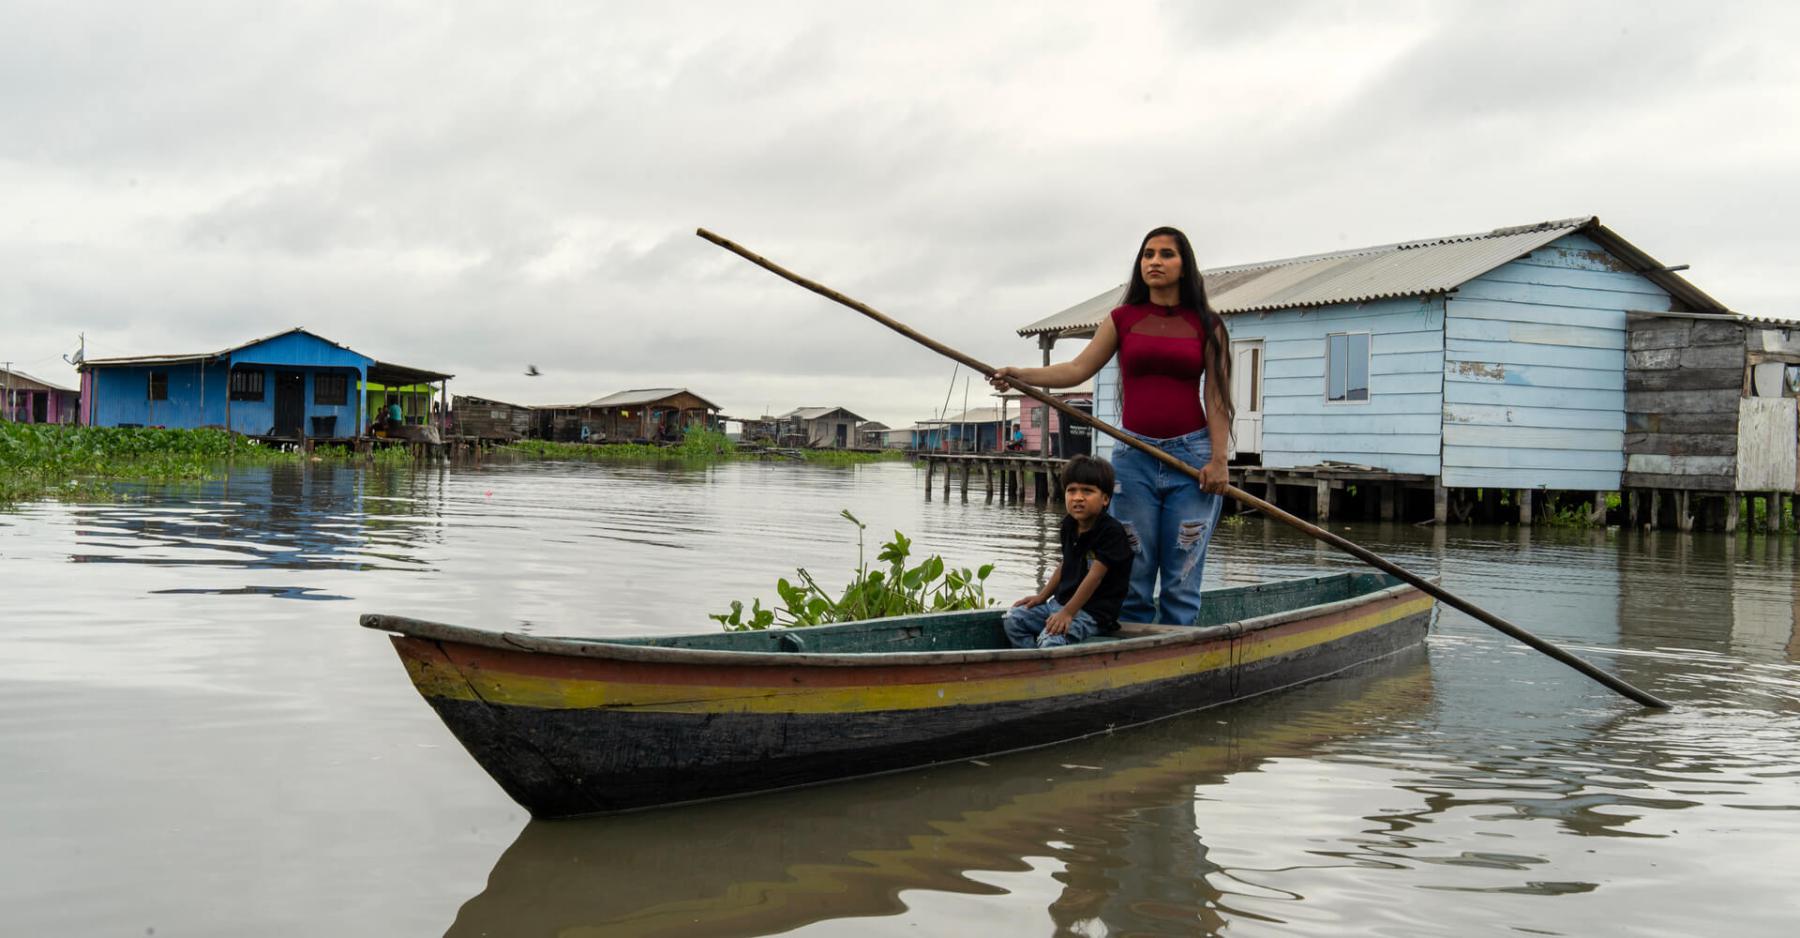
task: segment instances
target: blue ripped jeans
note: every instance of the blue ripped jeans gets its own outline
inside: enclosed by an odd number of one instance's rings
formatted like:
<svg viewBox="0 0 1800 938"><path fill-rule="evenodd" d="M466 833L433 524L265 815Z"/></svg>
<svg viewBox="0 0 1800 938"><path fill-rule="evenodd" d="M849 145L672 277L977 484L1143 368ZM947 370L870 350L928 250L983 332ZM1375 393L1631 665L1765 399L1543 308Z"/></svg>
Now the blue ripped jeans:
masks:
<svg viewBox="0 0 1800 938"><path fill-rule="evenodd" d="M1204 493L1195 479L1165 465L1148 455L1122 444L1114 447L1113 460L1117 483L1109 512L1124 525L1135 552L1128 595L1119 614L1120 622L1191 625L1197 622L1201 604L1201 587L1205 555L1223 509L1223 497ZM1170 440L1139 436L1195 468L1203 467L1212 456L1209 431L1205 428Z"/></svg>
<svg viewBox="0 0 1800 938"><path fill-rule="evenodd" d="M1062 604L1053 597L1041 604L1029 608L1014 606L1006 611L1003 621L1004 629L1012 646L1018 648L1046 648L1081 642L1098 632L1098 623L1086 610L1075 613L1066 631L1057 635L1045 634L1044 629L1050 616L1063 608Z"/></svg>

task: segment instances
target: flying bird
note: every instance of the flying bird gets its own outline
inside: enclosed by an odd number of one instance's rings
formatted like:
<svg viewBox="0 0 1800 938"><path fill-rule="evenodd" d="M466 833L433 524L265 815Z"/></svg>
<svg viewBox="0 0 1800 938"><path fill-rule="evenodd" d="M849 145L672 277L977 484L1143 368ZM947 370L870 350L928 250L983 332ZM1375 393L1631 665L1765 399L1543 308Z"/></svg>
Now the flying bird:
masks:
<svg viewBox="0 0 1800 938"><path fill-rule="evenodd" d="M540 376L541 374L540 370L534 365L528 363L525 373L526 376Z"/></svg>

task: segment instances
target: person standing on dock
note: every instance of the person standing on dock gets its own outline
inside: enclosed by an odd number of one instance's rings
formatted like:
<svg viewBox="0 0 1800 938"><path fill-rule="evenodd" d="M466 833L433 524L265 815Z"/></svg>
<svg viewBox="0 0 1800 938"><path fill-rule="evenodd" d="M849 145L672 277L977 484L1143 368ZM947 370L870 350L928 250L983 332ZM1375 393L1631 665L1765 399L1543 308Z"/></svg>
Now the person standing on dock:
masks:
<svg viewBox="0 0 1800 938"><path fill-rule="evenodd" d="M1229 379L1229 338L1223 319L1211 308L1189 239L1176 228L1158 227L1144 236L1122 303L1100 322L1091 341L1073 360L1041 367L1002 367L989 377L996 389L1008 390L1007 378L1046 388L1067 388L1089 380L1116 354L1119 362L1122 429L1200 470L1201 485L1133 448L1119 446L1114 456L1117 485L1110 512L1123 524L1136 553L1129 593L1119 616L1122 622L1193 625L1199 617L1204 559L1219 518L1228 481L1227 453L1234 410Z"/></svg>

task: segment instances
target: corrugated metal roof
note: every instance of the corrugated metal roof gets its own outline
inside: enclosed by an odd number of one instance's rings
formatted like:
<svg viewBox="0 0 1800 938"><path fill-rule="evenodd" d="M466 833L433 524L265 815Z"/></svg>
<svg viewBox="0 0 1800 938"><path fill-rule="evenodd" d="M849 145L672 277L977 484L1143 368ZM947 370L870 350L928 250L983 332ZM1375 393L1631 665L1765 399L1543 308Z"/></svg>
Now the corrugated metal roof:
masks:
<svg viewBox="0 0 1800 938"><path fill-rule="evenodd" d="M1723 306L1588 216L1482 232L1204 270L1203 275L1213 307L1223 315L1443 293L1568 234L1583 231L1622 261L1684 302L1699 309L1726 311ZM1023 336L1091 331L1122 299L1125 287L1121 285L1017 331Z"/></svg>
<svg viewBox="0 0 1800 938"><path fill-rule="evenodd" d="M1634 310L1626 310L1633 317L1683 318L1703 321L1728 322L1749 326L1761 326L1781 328L1800 328L1800 318L1744 314L1735 312L1727 314L1708 314L1677 311Z"/></svg>
<svg viewBox="0 0 1800 938"><path fill-rule="evenodd" d="M591 401L582 406L590 408L606 408L655 403L680 394L688 394L700 400L713 409L719 409L717 405L686 388L654 388L652 389L636 389L619 392Z"/></svg>
<svg viewBox="0 0 1800 938"><path fill-rule="evenodd" d="M970 409L960 414L943 418L917 421L920 427L930 425L975 424L995 423L1000 420L1000 408L991 406ZM1008 421L1016 421L1019 417L1014 413L1008 415Z"/></svg>
<svg viewBox="0 0 1800 938"><path fill-rule="evenodd" d="M74 389L48 382L18 370L9 370L0 366L0 385L9 385L14 390L46 390L64 393L75 393ZM27 388L20 382L25 382L35 385L35 388ZM11 380L7 380L9 375Z"/></svg>
<svg viewBox="0 0 1800 938"><path fill-rule="evenodd" d="M781 415L777 419L786 419L795 418L805 421L817 420L831 414L841 412L848 417L860 421L865 419L841 407L816 407L800 407Z"/></svg>
<svg viewBox="0 0 1800 938"><path fill-rule="evenodd" d="M303 333L325 343L358 355L363 354L342 344L325 338L302 327L295 327L229 347L216 352L189 354L128 356L85 359L83 365L115 366L165 364L221 358L238 351L294 333Z"/></svg>

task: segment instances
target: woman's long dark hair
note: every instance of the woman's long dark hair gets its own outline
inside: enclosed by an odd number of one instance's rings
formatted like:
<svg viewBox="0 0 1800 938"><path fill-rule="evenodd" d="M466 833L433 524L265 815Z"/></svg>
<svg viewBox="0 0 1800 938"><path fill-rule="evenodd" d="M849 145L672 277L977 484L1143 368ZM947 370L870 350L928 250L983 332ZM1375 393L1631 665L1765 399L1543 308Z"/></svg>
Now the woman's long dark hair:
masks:
<svg viewBox="0 0 1800 938"><path fill-rule="evenodd" d="M1223 318L1211 307L1197 261L1187 236L1177 228L1162 226L1153 229L1145 235L1133 260L1130 278L1123 302L1127 305L1150 303L1148 284L1143 279L1141 261L1144 248L1151 238L1168 235L1176 242L1182 266L1179 282L1179 305L1197 312L1208 337L1203 354L1207 382L1215 385L1215 392L1224 409L1227 426L1231 425L1236 412L1231 388L1229 336Z"/></svg>

